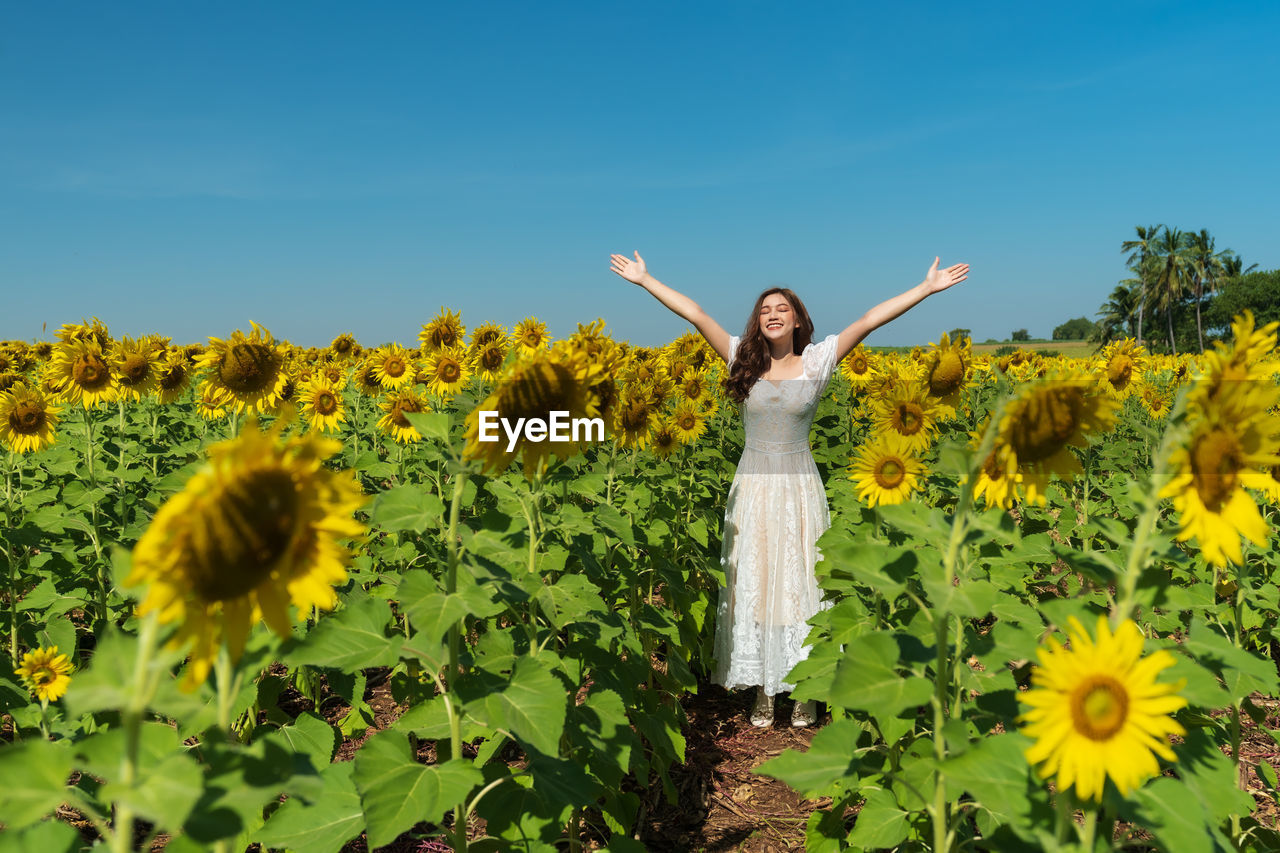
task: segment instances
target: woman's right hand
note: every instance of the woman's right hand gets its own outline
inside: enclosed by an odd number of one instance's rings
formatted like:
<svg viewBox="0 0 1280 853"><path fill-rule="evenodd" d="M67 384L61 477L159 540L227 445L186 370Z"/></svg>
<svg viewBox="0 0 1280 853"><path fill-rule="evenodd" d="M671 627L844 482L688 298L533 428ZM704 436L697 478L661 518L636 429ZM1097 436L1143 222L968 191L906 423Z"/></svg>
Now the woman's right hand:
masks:
<svg viewBox="0 0 1280 853"><path fill-rule="evenodd" d="M641 284L647 274L647 269L644 261L636 250L634 260L619 254L611 254L611 265L612 271L634 284Z"/></svg>

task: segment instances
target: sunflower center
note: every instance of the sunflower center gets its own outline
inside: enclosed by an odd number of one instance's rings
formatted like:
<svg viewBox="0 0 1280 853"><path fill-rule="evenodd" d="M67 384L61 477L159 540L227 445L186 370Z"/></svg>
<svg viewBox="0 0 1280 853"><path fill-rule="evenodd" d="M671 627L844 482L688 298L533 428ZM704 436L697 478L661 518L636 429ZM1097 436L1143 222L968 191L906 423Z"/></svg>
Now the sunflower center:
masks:
<svg viewBox="0 0 1280 853"><path fill-rule="evenodd" d="M875 478L878 485L883 488L890 489L897 487L903 482L906 472L901 460L894 458L888 458L880 460L875 472Z"/></svg>
<svg viewBox="0 0 1280 853"><path fill-rule="evenodd" d="M902 402L895 409L893 422L895 429L903 435L913 435L920 431L923 424L923 413L919 406L910 402Z"/></svg>
<svg viewBox="0 0 1280 853"><path fill-rule="evenodd" d="M685 394L688 399L693 400L699 399L703 394L703 389L700 381L690 381L685 387Z"/></svg>
<svg viewBox="0 0 1280 853"><path fill-rule="evenodd" d="M481 362L484 369L491 372L497 370L501 365L505 356L500 347L488 347L482 354Z"/></svg>
<svg viewBox="0 0 1280 853"><path fill-rule="evenodd" d="M352 345L351 339L344 337L340 337L332 343L332 348L335 353L341 354L345 354L350 352Z"/></svg>
<svg viewBox="0 0 1280 853"><path fill-rule="evenodd" d="M219 379L233 392L239 394L249 394L260 393L268 390L275 380L277 369L275 363L273 348L267 345L256 343L241 343L233 346L229 349L219 369Z"/></svg>
<svg viewBox="0 0 1280 853"><path fill-rule="evenodd" d="M1117 356L1111 360L1108 366L1108 380L1116 390L1121 390L1127 386L1131 380L1134 364L1128 356Z"/></svg>
<svg viewBox="0 0 1280 853"><path fill-rule="evenodd" d="M441 361L437 370L437 374L440 380L446 383L452 383L458 380L461 372L460 367L455 361L445 359Z"/></svg>
<svg viewBox="0 0 1280 853"><path fill-rule="evenodd" d="M321 393L316 396L314 404L315 411L319 414L326 416L334 414L337 409L337 402L334 395L326 391Z"/></svg>
<svg viewBox="0 0 1280 853"><path fill-rule="evenodd" d="M1205 507L1212 512L1218 512L1237 488L1239 471L1243 466L1239 444L1229 432L1217 428L1197 441L1191 454L1194 485Z"/></svg>
<svg viewBox="0 0 1280 853"><path fill-rule="evenodd" d="M392 378L400 378L406 371L406 365L404 361L397 357L390 357L384 362L383 371L386 375Z"/></svg>
<svg viewBox="0 0 1280 853"><path fill-rule="evenodd" d="M180 365L171 365L162 376L160 380L160 384L163 390L170 391L180 388L186 377L186 370Z"/></svg>
<svg viewBox="0 0 1280 853"><path fill-rule="evenodd" d="M628 433L639 432L647 426L649 417L649 409L640 403L626 407L622 413L620 419L624 431Z"/></svg>
<svg viewBox="0 0 1280 853"><path fill-rule="evenodd" d="M77 385L86 390L96 390L105 386L109 383L110 379L109 371L104 361L94 354L85 354L77 358L72 368L72 378Z"/></svg>
<svg viewBox="0 0 1280 853"><path fill-rule="evenodd" d="M10 413L8 418L11 429L18 434L27 435L34 435L40 432L46 422L46 415L43 405L35 401L26 400L18 404Z"/></svg>
<svg viewBox="0 0 1280 853"><path fill-rule="evenodd" d="M1075 432L1079 423L1083 400L1080 390L1076 388L1058 388L1036 395L1013 425L1011 432L1011 443L1020 463L1033 463L1049 458L1059 451Z"/></svg>
<svg viewBox="0 0 1280 853"><path fill-rule="evenodd" d="M341 371L336 368L329 368L324 371L325 378L330 382L336 383L340 380L342 375Z"/></svg>
<svg viewBox="0 0 1280 853"><path fill-rule="evenodd" d="M224 601L243 596L259 585L289 551L300 507L298 491L290 472L278 469L260 469L246 473L222 492L190 543L195 553L190 567L192 584L199 597L206 601Z"/></svg>
<svg viewBox="0 0 1280 853"><path fill-rule="evenodd" d="M1126 720L1129 704L1128 693L1122 684L1108 676L1092 676L1082 681L1071 694L1070 704L1073 724L1078 733L1094 741L1106 741L1119 732Z"/></svg>
<svg viewBox="0 0 1280 853"><path fill-rule="evenodd" d="M391 418L396 425L403 429L410 429L414 427L405 416L405 413L419 413L423 410L418 402L410 397L397 402L390 413Z"/></svg>
<svg viewBox="0 0 1280 853"><path fill-rule="evenodd" d="M679 418L679 424L682 430L689 431L695 428L697 421L696 417L692 414L686 413Z"/></svg>
<svg viewBox="0 0 1280 853"><path fill-rule="evenodd" d="M856 354L852 359L850 363L850 368L853 373L859 375L865 374L868 369L868 362L865 356L861 354Z"/></svg>
<svg viewBox="0 0 1280 853"><path fill-rule="evenodd" d="M38 687L46 686L56 680L57 674L52 669L46 668L40 668L32 673L31 678Z"/></svg>
<svg viewBox="0 0 1280 853"><path fill-rule="evenodd" d="M964 364L959 354L952 351L942 353L930 374L929 379L930 392L934 396L945 396L955 391L962 384L964 376Z"/></svg>
<svg viewBox="0 0 1280 853"><path fill-rule="evenodd" d="M150 370L150 363L146 356L132 352L126 357L121 371L124 384L129 385L138 384L146 379Z"/></svg>

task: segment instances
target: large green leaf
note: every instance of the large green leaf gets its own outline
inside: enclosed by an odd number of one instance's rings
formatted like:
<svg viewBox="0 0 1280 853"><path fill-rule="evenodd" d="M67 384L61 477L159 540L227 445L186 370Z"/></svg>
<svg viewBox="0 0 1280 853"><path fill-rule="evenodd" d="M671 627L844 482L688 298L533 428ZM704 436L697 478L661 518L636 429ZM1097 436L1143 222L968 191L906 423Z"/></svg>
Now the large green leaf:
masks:
<svg viewBox="0 0 1280 853"><path fill-rule="evenodd" d="M365 828L364 812L353 779L354 762L346 761L330 765L321 772L324 788L310 805L299 798L290 798L271 816L264 829L254 837L264 847L286 848L297 853L336 853L342 849L346 842L359 835Z"/></svg>
<svg viewBox="0 0 1280 853"><path fill-rule="evenodd" d="M847 645L844 658L838 664L829 699L831 703L850 709L864 710L879 719L895 717L903 711L928 702L933 688L932 682L922 677L899 675L894 668L900 656L899 643L891 633L881 631L852 639Z"/></svg>
<svg viewBox="0 0 1280 853"><path fill-rule="evenodd" d="M38 822L64 802L68 778L71 772L73 760L71 749L66 741L48 741L41 739L31 739L0 748L0 778L7 780L0 798L0 822L12 829L18 829Z"/></svg>
<svg viewBox="0 0 1280 853"><path fill-rule="evenodd" d="M147 769L146 773L132 786L126 787L116 782L105 785L100 796L105 800L132 807L139 816L170 832L176 831L182 826L201 797L204 789L202 768L192 756L184 752L178 752L167 756Z"/></svg>
<svg viewBox="0 0 1280 853"><path fill-rule="evenodd" d="M473 787L482 781L482 776L470 761L458 759L435 765L423 765L413 759L405 733L384 730L370 738L356 754L353 778L367 822L369 848L374 848L386 845L421 821L439 822L445 812L464 801Z"/></svg>
<svg viewBox="0 0 1280 853"><path fill-rule="evenodd" d="M238 836L256 830L260 824L263 807L283 793L311 798L318 796L323 786L317 770L308 757L294 753L276 738L264 738L248 746L226 743L210 738L200 747L206 769L204 793L186 822L186 832L193 841L205 843Z"/></svg>
<svg viewBox="0 0 1280 853"><path fill-rule="evenodd" d="M1230 640L1198 618L1192 621L1190 633L1183 645L1184 649L1194 655L1198 662L1216 672L1223 680L1232 700L1241 700L1255 691L1274 696L1280 686L1275 662L1238 648Z"/></svg>
<svg viewBox="0 0 1280 853"><path fill-rule="evenodd" d="M423 486L415 484L405 484L379 493L371 507L371 522L374 527L388 532L405 531L419 533L441 526L445 506L440 498Z"/></svg>
<svg viewBox="0 0 1280 853"><path fill-rule="evenodd" d="M885 789L874 789L867 792L865 801L856 816L853 830L847 839L851 845L872 850L881 850L893 848L905 839L909 831L909 814L899 806L892 792Z"/></svg>
<svg viewBox="0 0 1280 853"><path fill-rule="evenodd" d="M560 739L563 732L568 698L563 683L551 674L550 667L539 658L521 657L515 663L509 683L502 691L485 697L484 706L491 724L508 730L521 742L549 756L558 756Z"/></svg>
<svg viewBox="0 0 1280 853"><path fill-rule="evenodd" d="M956 801L966 791L982 806L1007 823L1025 822L1029 818L1031 805L1027 795L1030 769L1023 752L1032 742L1020 733L1013 732L1000 735L987 736L960 755L946 760L942 766L950 800Z"/></svg>
<svg viewBox="0 0 1280 853"><path fill-rule="evenodd" d="M284 652L285 661L291 666L311 665L351 672L371 667L394 665L398 660L403 637L387 635L386 626L392 617L388 601L366 596L353 599L338 613L324 616L302 642L290 641Z"/></svg>

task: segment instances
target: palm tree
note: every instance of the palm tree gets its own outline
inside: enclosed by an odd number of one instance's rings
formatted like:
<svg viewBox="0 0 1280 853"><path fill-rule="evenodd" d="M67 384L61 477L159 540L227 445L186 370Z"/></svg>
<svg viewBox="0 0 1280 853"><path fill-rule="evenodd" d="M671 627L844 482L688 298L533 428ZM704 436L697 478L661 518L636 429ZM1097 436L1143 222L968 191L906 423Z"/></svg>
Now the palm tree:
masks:
<svg viewBox="0 0 1280 853"><path fill-rule="evenodd" d="M1189 263L1188 270L1192 286L1196 313L1197 333L1200 352L1204 352L1201 316L1201 304L1203 296L1215 292L1221 279L1224 268L1224 255L1232 254L1229 249L1219 253L1215 252L1215 240L1206 229L1201 229L1198 234L1191 234L1188 241Z"/></svg>
<svg viewBox="0 0 1280 853"><path fill-rule="evenodd" d="M1138 279L1128 279L1121 282L1113 291L1108 300L1095 315L1100 318L1091 337L1092 342L1105 344L1132 333L1134 308L1140 283Z"/></svg>
<svg viewBox="0 0 1280 853"><path fill-rule="evenodd" d="M1242 275L1247 274L1257 269L1258 263L1251 264L1247 269L1243 267L1243 259L1237 254L1228 249L1222 252L1223 258L1223 268L1222 273L1223 277L1228 279L1238 277Z"/></svg>
<svg viewBox="0 0 1280 853"><path fill-rule="evenodd" d="M1157 240L1154 253L1149 259L1153 275L1149 280L1154 291L1155 307L1165 312L1167 318L1170 346L1173 355L1177 355L1173 329L1172 316L1175 308L1180 305L1187 287L1187 281L1190 264L1187 235L1179 230L1166 227Z"/></svg>
<svg viewBox="0 0 1280 853"><path fill-rule="evenodd" d="M1142 329L1144 309L1147 297L1147 283L1144 279L1144 273L1149 259L1154 253L1157 236L1164 225L1155 225L1147 227L1135 226L1137 239L1122 242L1122 251L1130 253L1126 260L1130 269L1138 273L1139 297L1136 304L1138 316L1137 325L1137 338L1140 345L1143 341Z"/></svg>

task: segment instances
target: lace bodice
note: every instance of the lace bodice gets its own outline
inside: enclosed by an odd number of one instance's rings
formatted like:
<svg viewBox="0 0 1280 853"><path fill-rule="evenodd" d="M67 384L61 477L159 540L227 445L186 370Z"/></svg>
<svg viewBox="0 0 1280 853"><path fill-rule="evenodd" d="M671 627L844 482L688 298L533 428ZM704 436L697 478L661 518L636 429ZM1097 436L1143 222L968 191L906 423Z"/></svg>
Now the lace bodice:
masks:
<svg viewBox="0 0 1280 853"><path fill-rule="evenodd" d="M810 430L818 404L834 370L838 341L834 334L817 343L810 343L801 354L802 374L799 378L782 380L758 380L753 386L742 408L746 447L767 452L796 452L807 449ZM740 338L734 335L730 340L729 364L733 364Z"/></svg>

